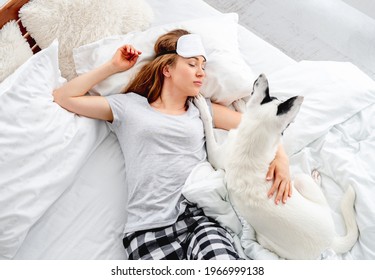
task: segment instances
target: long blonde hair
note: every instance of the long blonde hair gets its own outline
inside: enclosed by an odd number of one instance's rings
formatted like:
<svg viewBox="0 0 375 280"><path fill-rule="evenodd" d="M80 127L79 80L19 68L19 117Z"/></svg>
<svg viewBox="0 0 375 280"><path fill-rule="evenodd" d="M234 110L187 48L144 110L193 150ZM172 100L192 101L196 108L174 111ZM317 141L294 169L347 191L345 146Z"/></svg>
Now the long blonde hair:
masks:
<svg viewBox="0 0 375 280"><path fill-rule="evenodd" d="M162 88L164 81L163 68L168 65L174 66L177 60L177 54L172 52L176 50L177 41L181 36L189 34L189 32L183 29L176 29L165 34L159 37L154 45L154 49L156 56L154 60L143 66L139 72L129 84L125 90L125 93L132 92L139 94L147 98L148 102L150 104L156 101L161 95Z"/></svg>

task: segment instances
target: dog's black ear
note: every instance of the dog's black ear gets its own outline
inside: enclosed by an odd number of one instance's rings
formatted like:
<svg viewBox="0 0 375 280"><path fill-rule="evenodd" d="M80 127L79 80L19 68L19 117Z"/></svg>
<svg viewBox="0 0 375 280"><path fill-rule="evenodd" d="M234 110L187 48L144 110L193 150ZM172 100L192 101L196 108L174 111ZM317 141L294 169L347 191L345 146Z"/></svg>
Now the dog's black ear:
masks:
<svg viewBox="0 0 375 280"><path fill-rule="evenodd" d="M277 115L281 115L286 113L290 110L293 105L294 101L296 100L297 96L293 96L295 97L290 98L287 100L283 102L278 105Z"/></svg>

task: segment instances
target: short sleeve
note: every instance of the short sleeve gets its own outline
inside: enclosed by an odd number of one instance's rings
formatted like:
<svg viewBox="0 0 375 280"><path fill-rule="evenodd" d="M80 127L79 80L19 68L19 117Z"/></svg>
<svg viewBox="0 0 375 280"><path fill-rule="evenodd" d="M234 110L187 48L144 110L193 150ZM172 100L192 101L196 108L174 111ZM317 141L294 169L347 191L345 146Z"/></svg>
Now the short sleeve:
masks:
<svg viewBox="0 0 375 280"><path fill-rule="evenodd" d="M111 124L111 122L107 122L111 130L115 132L120 126L121 123L124 118L125 108L126 104L125 100L126 98L125 94L117 94L113 95L105 96L109 104L112 111L113 116L113 120Z"/></svg>

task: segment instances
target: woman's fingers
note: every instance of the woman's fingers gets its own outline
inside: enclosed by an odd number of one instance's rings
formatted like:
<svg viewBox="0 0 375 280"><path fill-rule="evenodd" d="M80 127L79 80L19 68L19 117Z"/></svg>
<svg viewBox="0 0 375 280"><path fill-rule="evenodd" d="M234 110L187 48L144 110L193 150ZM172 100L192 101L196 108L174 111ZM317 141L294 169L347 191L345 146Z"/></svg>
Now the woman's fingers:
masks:
<svg viewBox="0 0 375 280"><path fill-rule="evenodd" d="M274 193L277 192L275 199L275 204L279 204L280 200L281 201L285 204L289 196L290 198L292 194L292 190L290 182L285 180L280 180L276 178L273 183L272 186L267 194L269 198L273 197Z"/></svg>

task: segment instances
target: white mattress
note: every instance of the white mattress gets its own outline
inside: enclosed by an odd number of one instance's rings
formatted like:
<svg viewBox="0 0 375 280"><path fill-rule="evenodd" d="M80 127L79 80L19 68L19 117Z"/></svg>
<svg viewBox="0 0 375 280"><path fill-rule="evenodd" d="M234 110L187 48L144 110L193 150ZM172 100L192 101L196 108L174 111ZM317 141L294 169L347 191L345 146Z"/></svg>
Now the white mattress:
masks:
<svg viewBox="0 0 375 280"><path fill-rule="evenodd" d="M109 134L99 145L79 171L77 178L31 229L14 259L123 259L122 232L126 217L126 191L124 187L124 163L117 139L113 134ZM360 226L362 243L357 244L346 258L375 258L375 244L370 240L375 240L375 209L370 201L375 201L373 188L375 181L370 162L362 162L362 157L367 153L373 156L375 152L375 142L374 127L366 118L374 119L375 115L374 105L350 118L345 119L326 128L315 138L302 144L302 148L297 151L290 150L292 171L309 172L312 167L316 167L315 160L320 159L318 166L323 167L323 182L330 182L324 185L328 198L334 200L333 207L335 207L341 189L336 182L345 183L354 177L356 182L356 190L363 189L364 193L356 203L356 209L362 216L358 221ZM264 73L271 76L277 85L278 77L287 77L279 74L287 67L296 67L297 63L278 50L243 27L239 26L239 44L242 55L255 74ZM155 13L154 25L221 14L201 0L148 0ZM367 139L363 147L355 144L358 135L363 135ZM346 165L351 158L347 153L356 158L365 166L355 165L351 160L350 167ZM341 225L340 216L337 210L333 208L337 224ZM327 149L327 159L320 158L322 148ZM262 252L258 248L251 253L262 258ZM353 138L343 139L342 133L346 134L348 130ZM343 140L340 150L335 150L335 144ZM347 143L353 144L353 148L348 148ZM354 153L348 149L356 149ZM349 168L356 168L354 172ZM283 84L279 84L279 90Z"/></svg>

